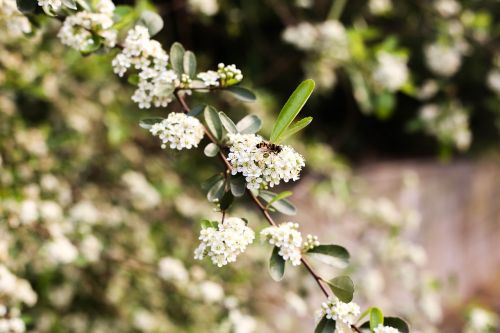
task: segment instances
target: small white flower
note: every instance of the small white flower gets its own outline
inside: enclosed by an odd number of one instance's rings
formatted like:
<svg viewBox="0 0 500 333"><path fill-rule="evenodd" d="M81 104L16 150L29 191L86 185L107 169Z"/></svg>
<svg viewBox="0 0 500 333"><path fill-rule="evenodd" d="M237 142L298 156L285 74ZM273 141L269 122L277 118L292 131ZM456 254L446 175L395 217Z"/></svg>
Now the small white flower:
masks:
<svg viewBox="0 0 500 333"><path fill-rule="evenodd" d="M168 257L165 257L160 259L158 266L158 273L161 278L167 281L178 282L182 282L186 283L188 281L189 275L186 269L181 261L177 259Z"/></svg>
<svg viewBox="0 0 500 333"><path fill-rule="evenodd" d="M234 217L226 218L224 222L217 225L217 227L209 227L201 230L199 238L202 242L194 252L194 258L201 261L205 256L209 256L214 264L220 267L232 262L236 261L237 256L245 251L247 246L252 243L255 237L253 230L249 228L244 220Z"/></svg>
<svg viewBox="0 0 500 333"><path fill-rule="evenodd" d="M172 149L182 150L183 149L190 149L194 147L197 147L204 135L204 130L203 126L197 118L186 115L182 113L174 113L169 113L168 117L160 122L153 125L150 130L151 134L160 138L162 142L162 148L164 149L168 146Z"/></svg>
<svg viewBox="0 0 500 333"><path fill-rule="evenodd" d="M425 49L425 55L426 63L429 69L437 75L445 77L449 77L453 75L457 72L460 67L462 62L461 55L460 51L455 47L448 46L435 43L437 44L428 45Z"/></svg>
<svg viewBox="0 0 500 333"><path fill-rule="evenodd" d="M290 146L279 146L278 149L266 147L267 145L260 136L252 134L228 134L230 152L227 159L231 164L233 169L232 174L242 173L245 177L247 182L248 189L258 189L276 186L282 181L287 182L291 180L295 181L299 179L301 169L305 165L304 158Z"/></svg>
<svg viewBox="0 0 500 333"><path fill-rule="evenodd" d="M283 257L284 260L288 260L295 266L300 265L301 261L301 253L303 246L301 233L298 230L299 225L296 223L288 222L279 225L266 228L261 231L261 237L272 245L279 248L278 254Z"/></svg>
<svg viewBox="0 0 500 333"><path fill-rule="evenodd" d="M326 316L327 319L337 321L349 326L353 324L360 313L360 309L358 305L352 302L348 303L344 303L335 297L329 297L327 301L322 303L320 312L319 313L320 317Z"/></svg>
<svg viewBox="0 0 500 333"><path fill-rule="evenodd" d="M395 328L387 326L385 326L381 324L380 324L374 329L374 333L399 333L399 330Z"/></svg>
<svg viewBox="0 0 500 333"><path fill-rule="evenodd" d="M220 85L219 80L220 78L218 73L214 71L209 71L205 72L202 72L197 75L198 78L202 80L206 87L217 87Z"/></svg>

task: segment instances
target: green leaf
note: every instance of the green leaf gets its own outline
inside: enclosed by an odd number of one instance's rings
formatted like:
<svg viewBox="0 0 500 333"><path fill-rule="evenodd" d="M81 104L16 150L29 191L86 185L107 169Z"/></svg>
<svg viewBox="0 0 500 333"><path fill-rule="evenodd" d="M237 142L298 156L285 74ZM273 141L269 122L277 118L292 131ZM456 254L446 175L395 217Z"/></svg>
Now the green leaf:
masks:
<svg viewBox="0 0 500 333"><path fill-rule="evenodd" d="M235 124L234 123L224 112L219 112L219 114L220 120L223 126L227 131L229 133L234 133L232 134L238 133L238 131Z"/></svg>
<svg viewBox="0 0 500 333"><path fill-rule="evenodd" d="M281 200L274 202L271 206L279 212L286 215L296 215L296 207L289 201L285 199L281 199ZM261 191L260 191L258 196L261 197L264 201L269 202L278 194L268 191L263 190Z"/></svg>
<svg viewBox="0 0 500 333"><path fill-rule="evenodd" d="M338 266L338 259L345 265L349 263L350 255L348 251L343 246L336 245L330 244L332 245L320 245L309 250L308 253L313 255L325 263L335 265L333 266Z"/></svg>
<svg viewBox="0 0 500 333"><path fill-rule="evenodd" d="M133 74L129 76L128 75L127 82L132 85L137 86L139 82L139 75L137 74Z"/></svg>
<svg viewBox="0 0 500 333"><path fill-rule="evenodd" d="M347 276L339 276L327 282L332 291L339 300L345 303L351 302L353 298L354 289L354 285L351 279Z"/></svg>
<svg viewBox="0 0 500 333"><path fill-rule="evenodd" d="M386 91L380 93L375 96L375 104L376 114L378 118L383 120L389 118L392 114L394 110L396 103L396 99L394 94L390 92Z"/></svg>
<svg viewBox="0 0 500 333"><path fill-rule="evenodd" d="M206 106L207 105L201 104L203 105L199 105L192 107L188 114L190 116L195 117L199 115L203 111Z"/></svg>
<svg viewBox="0 0 500 333"><path fill-rule="evenodd" d="M141 14L138 21L138 24L142 25L147 28L149 33L150 37L153 37L155 35L163 28L164 24L162 19L158 14L148 10L144 10Z"/></svg>
<svg viewBox="0 0 500 333"><path fill-rule="evenodd" d="M410 332L409 325L403 319L396 317L384 317L384 325L387 326L392 327L399 330L399 332L404 333L408 333Z"/></svg>
<svg viewBox="0 0 500 333"><path fill-rule="evenodd" d="M76 3L76 1L74 0L62 0L62 4L66 7L73 10L77 10L78 9Z"/></svg>
<svg viewBox="0 0 500 333"><path fill-rule="evenodd" d="M272 131L270 140L273 144L280 140L280 138L296 117L303 107L312 93L314 89L315 85L314 81L309 79L302 82L295 90L289 98L281 110L277 120Z"/></svg>
<svg viewBox="0 0 500 333"><path fill-rule="evenodd" d="M96 51L101 47L102 43L102 41L100 37L92 35L91 39L89 39L93 42L89 43L87 41L84 45L84 47L80 49L80 52L85 55L88 54L92 53Z"/></svg>
<svg viewBox="0 0 500 333"><path fill-rule="evenodd" d="M246 184L245 177L241 175L232 175L230 178L230 188L232 193L235 197L239 197L243 196L246 190Z"/></svg>
<svg viewBox="0 0 500 333"><path fill-rule="evenodd" d="M211 177L204 181L201 185L202 189L206 190L207 191L213 187L219 180L224 179L222 172Z"/></svg>
<svg viewBox="0 0 500 333"><path fill-rule="evenodd" d="M269 263L269 271L272 278L276 281L281 281L284 275L285 267L285 261L278 253L280 249L278 248L280 247L274 247L273 250Z"/></svg>
<svg viewBox="0 0 500 333"><path fill-rule="evenodd" d="M316 327L314 333L331 333L335 332L336 325L336 321L331 319L327 319L324 315Z"/></svg>
<svg viewBox="0 0 500 333"><path fill-rule="evenodd" d="M223 129L222 125L221 120L217 111L211 106L206 106L204 110L204 115L205 121L209 130L218 141L222 138L222 129Z"/></svg>
<svg viewBox="0 0 500 333"><path fill-rule="evenodd" d="M238 132L242 134L254 134L258 132L261 128L262 126L262 120L256 115L247 115L239 121L236 125Z"/></svg>
<svg viewBox="0 0 500 333"><path fill-rule="evenodd" d="M209 157L216 157L220 150L218 146L217 145L213 143L209 143L204 149L204 154Z"/></svg>
<svg viewBox="0 0 500 333"><path fill-rule="evenodd" d="M217 202L221 200L224 195L224 188L225 183L224 179L221 179L214 184L209 191L207 195L207 199L211 202Z"/></svg>
<svg viewBox="0 0 500 333"><path fill-rule="evenodd" d="M151 118L144 118L140 119L139 125L143 128L148 130L155 124L160 122L164 120L164 118L158 117L153 117Z"/></svg>
<svg viewBox="0 0 500 333"><path fill-rule="evenodd" d="M174 42L171 47L170 52L170 62L173 69L176 73L180 75L183 74L184 64L184 58L185 50L181 43L175 42Z"/></svg>
<svg viewBox="0 0 500 333"><path fill-rule="evenodd" d="M16 3L18 10L25 14L34 12L37 7L37 1L35 0L16 0Z"/></svg>
<svg viewBox="0 0 500 333"><path fill-rule="evenodd" d="M256 100L256 97L254 93L248 89L243 87L237 86L232 86L225 88L225 90L230 92L233 94L239 99L246 102L252 102Z"/></svg>
<svg viewBox="0 0 500 333"><path fill-rule="evenodd" d="M220 200L220 209L223 211L227 210L230 207L234 200L234 196L232 195L231 191L226 191L223 196Z"/></svg>
<svg viewBox="0 0 500 333"><path fill-rule="evenodd" d="M384 319L382 311L378 308L376 307L372 307L370 310L370 328L372 331L380 325L378 324L384 325Z"/></svg>
<svg viewBox="0 0 500 333"><path fill-rule="evenodd" d="M281 137L276 143L278 144L282 142L293 135L309 125L312 122L313 118L311 117L307 117L300 120L293 124L288 128L286 130Z"/></svg>
<svg viewBox="0 0 500 333"><path fill-rule="evenodd" d="M183 59L183 67L184 73L188 75L190 78L194 78L194 77L196 73L197 64L196 57L194 53L190 51L186 51L184 54Z"/></svg>
<svg viewBox="0 0 500 333"><path fill-rule="evenodd" d="M217 228L217 224L219 224L216 222L204 219L202 220L201 221L201 225L202 229L213 228Z"/></svg>
<svg viewBox="0 0 500 333"><path fill-rule="evenodd" d="M266 207L266 208L270 206L274 203L280 200L282 200L292 195L293 193L290 191L284 191L274 196L268 203Z"/></svg>

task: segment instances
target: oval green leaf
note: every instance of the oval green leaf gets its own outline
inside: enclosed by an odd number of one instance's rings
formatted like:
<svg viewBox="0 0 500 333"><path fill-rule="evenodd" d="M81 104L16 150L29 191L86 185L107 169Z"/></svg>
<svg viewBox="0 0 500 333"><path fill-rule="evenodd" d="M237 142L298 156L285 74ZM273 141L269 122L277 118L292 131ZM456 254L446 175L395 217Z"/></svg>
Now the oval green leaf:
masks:
<svg viewBox="0 0 500 333"><path fill-rule="evenodd" d="M331 333L335 332L336 325L336 321L331 319L327 319L324 315L316 327L314 333Z"/></svg>
<svg viewBox="0 0 500 333"><path fill-rule="evenodd" d="M372 307L370 310L370 328L372 331L380 325L384 325L384 317L382 312L381 309L380 309L376 307Z"/></svg>
<svg viewBox="0 0 500 333"><path fill-rule="evenodd" d="M284 133L296 117L303 107L312 93L314 89L315 85L314 81L309 79L302 82L295 90L289 98L281 110L277 120L272 131L270 140L272 143L276 143Z"/></svg>
<svg viewBox="0 0 500 333"><path fill-rule="evenodd" d="M258 132L261 128L262 126L262 120L256 115L247 115L239 121L236 125L238 132L242 134L254 134Z"/></svg>
<svg viewBox="0 0 500 333"><path fill-rule="evenodd" d="M273 250L269 263L269 271L272 278L276 281L281 281L284 275L285 267L285 260L278 254L279 252L279 247L274 247Z"/></svg>
<svg viewBox="0 0 500 333"><path fill-rule="evenodd" d="M277 201L272 204L271 203L271 207L275 209L279 212L286 215L296 215L296 207L289 201L285 199L280 199L282 200ZM278 194L268 191L262 190L261 192L260 190L258 196L261 197L264 201L269 202Z"/></svg>
<svg viewBox="0 0 500 333"><path fill-rule="evenodd" d="M323 262L334 265L334 266L338 266L338 260L340 260L343 265L349 264L350 255L346 248L338 245L328 244L320 245L309 250L308 253L313 255ZM323 256L334 257L332 258L326 258Z"/></svg>
<svg viewBox="0 0 500 333"><path fill-rule="evenodd" d="M140 119L139 125L143 128L148 130L155 124L160 122L164 120L164 118L158 117L152 117L150 118L144 118Z"/></svg>
<svg viewBox="0 0 500 333"><path fill-rule="evenodd" d="M298 121L292 125L288 128L286 130L276 143L278 144L282 142L288 138L292 136L301 130L306 127L312 122L313 118L311 117L307 117Z"/></svg>
<svg viewBox="0 0 500 333"><path fill-rule="evenodd" d="M199 115L205 109L206 105L202 104L203 105L198 105L191 108L191 109L188 113L189 116L191 116L195 117Z"/></svg>
<svg viewBox="0 0 500 333"><path fill-rule="evenodd" d="M138 21L138 24L142 25L147 28L150 36L151 37L157 34L163 28L164 24L162 19L158 14L148 10L144 10L141 14Z"/></svg>
<svg viewBox="0 0 500 333"><path fill-rule="evenodd" d="M245 179L246 178L241 175L232 175L230 178L230 188L232 193L235 197L239 197L243 196L246 190L246 183Z"/></svg>
<svg viewBox="0 0 500 333"><path fill-rule="evenodd" d="M194 53L190 51L186 51L183 58L183 67L184 73L188 75L190 78L194 78L194 77L196 73L197 64L196 57Z"/></svg>
<svg viewBox="0 0 500 333"><path fill-rule="evenodd" d="M170 62L173 70L179 75L183 74L184 66L184 58L185 50L181 43L175 42L171 45L170 52Z"/></svg>
<svg viewBox="0 0 500 333"><path fill-rule="evenodd" d="M348 303L352 301L354 292L354 285L351 279L347 276L339 276L327 282L332 291L339 300L345 303Z"/></svg>
<svg viewBox="0 0 500 333"><path fill-rule="evenodd" d="M204 118L208 128L213 135L219 141L222 137L222 124L219 116L217 111L211 106L206 106L204 110Z"/></svg>
<svg viewBox="0 0 500 333"><path fill-rule="evenodd" d="M219 114L220 120L223 126L229 134L230 133L234 134L238 133L238 131L235 124L234 123L224 112L219 112Z"/></svg>
<svg viewBox="0 0 500 333"><path fill-rule="evenodd" d="M216 202L221 200L224 194L224 179L221 179L214 184L209 191L207 195L207 199L211 202Z"/></svg>
<svg viewBox="0 0 500 333"><path fill-rule="evenodd" d="M225 88L225 90L231 92L234 96L243 101L248 102L252 102L256 100L256 97L254 93L248 89L243 87L237 86L232 86Z"/></svg>
<svg viewBox="0 0 500 333"><path fill-rule="evenodd" d="M208 157L216 157L220 150L218 146L217 145L213 143L209 143L204 149L204 154Z"/></svg>

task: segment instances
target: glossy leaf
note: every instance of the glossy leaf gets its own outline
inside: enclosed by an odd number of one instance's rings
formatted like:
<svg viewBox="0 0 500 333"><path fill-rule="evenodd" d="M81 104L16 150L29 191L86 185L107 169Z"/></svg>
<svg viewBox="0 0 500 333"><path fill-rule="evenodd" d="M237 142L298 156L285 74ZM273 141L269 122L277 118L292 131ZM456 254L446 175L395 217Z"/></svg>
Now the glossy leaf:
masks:
<svg viewBox="0 0 500 333"><path fill-rule="evenodd" d="M238 133L238 131L235 124L234 123L224 112L219 112L219 115L221 123L228 133L234 133L232 134Z"/></svg>
<svg viewBox="0 0 500 333"><path fill-rule="evenodd" d="M230 178L230 188L232 193L235 197L239 197L243 196L246 190L246 182L244 177L240 175L232 175Z"/></svg>
<svg viewBox="0 0 500 333"><path fill-rule="evenodd" d="M194 78L194 77L196 73L197 64L196 57L194 53L190 51L186 51L184 54L183 61L183 67L184 73L188 75L190 78Z"/></svg>
<svg viewBox="0 0 500 333"><path fill-rule="evenodd" d="M300 120L293 124L288 128L286 130L284 133L276 143L278 144L282 142L288 138L292 136L301 130L306 127L312 122L313 118L311 117L307 117Z"/></svg>
<svg viewBox="0 0 500 333"><path fill-rule="evenodd" d="M252 102L256 100L256 97L254 93L248 89L243 87L237 86L232 86L225 88L225 90L231 92L234 96L243 101L248 102Z"/></svg>
<svg viewBox="0 0 500 333"><path fill-rule="evenodd" d="M273 203L273 204L269 206L275 209L279 212L286 215L295 215L296 213L296 207L289 201L285 199L283 199ZM262 198L264 201L269 202L278 194L269 191L265 191L263 190L259 192L258 196Z"/></svg>
<svg viewBox="0 0 500 333"><path fill-rule="evenodd" d="M354 292L354 285L351 279L347 276L339 276L327 282L332 291L338 299L345 303L348 303L352 301Z"/></svg>
<svg viewBox="0 0 500 333"><path fill-rule="evenodd" d="M316 327L314 333L331 333L335 332L336 325L336 321L335 321L331 319L327 319L324 315Z"/></svg>
<svg viewBox="0 0 500 333"><path fill-rule="evenodd" d="M403 319L396 317L384 317L384 325L398 329L400 333L408 333L410 332L409 325Z"/></svg>
<svg viewBox="0 0 500 333"><path fill-rule="evenodd" d="M280 249L278 248L280 247L274 247L273 250L269 263L269 271L272 278L276 281L281 281L284 275L285 267L285 261L278 253Z"/></svg>
<svg viewBox="0 0 500 333"><path fill-rule="evenodd" d="M268 203L266 207L268 207L272 205L272 204L276 202L284 199L292 195L293 193L290 191L284 191L274 196Z"/></svg>
<svg viewBox="0 0 500 333"><path fill-rule="evenodd" d="M208 128L213 135L219 141L222 137L222 125L218 112L211 106L206 106L204 110L204 118Z"/></svg>
<svg viewBox="0 0 500 333"><path fill-rule="evenodd" d="M314 255L320 260L328 264L332 264L336 267L337 260L340 260L344 265L349 263L350 255L346 248L338 245L328 244L329 245L324 245L320 245L309 250L308 253ZM333 257L335 259L331 260L330 258L324 258L323 256Z"/></svg>
<svg viewBox="0 0 500 333"><path fill-rule="evenodd" d="M148 130L155 124L160 122L164 120L164 118L158 117L152 117L150 118L142 118L139 123L140 127L141 127Z"/></svg>
<svg viewBox="0 0 500 333"><path fill-rule="evenodd" d="M271 135L270 141L274 143L278 142L287 129L291 124L303 107L312 93L314 89L315 85L314 81L309 79L302 82L295 90L291 95L281 110L273 129Z"/></svg>
<svg viewBox="0 0 500 333"><path fill-rule="evenodd" d="M190 116L196 117L197 116L203 112L206 106L207 105L201 104L203 105L199 105L192 107L188 114Z"/></svg>
<svg viewBox="0 0 500 333"><path fill-rule="evenodd" d="M217 145L213 143L209 143L204 149L204 154L209 157L216 157L220 150L218 146Z"/></svg>
<svg viewBox="0 0 500 333"><path fill-rule="evenodd" d="M238 132L242 134L254 134L258 132L261 128L262 126L262 121L258 116L254 115L247 115L239 121L236 125Z"/></svg>
<svg viewBox="0 0 500 333"><path fill-rule="evenodd" d="M221 179L214 184L209 191L207 195L207 199L211 202L217 202L221 200L224 194L224 179Z"/></svg>
<svg viewBox="0 0 500 333"><path fill-rule="evenodd" d="M162 19L160 15L151 11L147 10L146 10L141 13L141 14L138 21L138 24L145 26L148 30L149 34L151 37L157 34L163 28L164 24Z"/></svg>
<svg viewBox="0 0 500 333"><path fill-rule="evenodd" d="M224 179L222 172L211 177L204 181L201 185L202 188L207 191L212 188L214 184L218 182L220 180Z"/></svg>
<svg viewBox="0 0 500 333"><path fill-rule="evenodd" d="M184 58L185 50L181 43L175 42L174 42L171 47L170 52L170 59L169 59L173 69L179 75L183 74L184 70Z"/></svg>
<svg viewBox="0 0 500 333"><path fill-rule="evenodd" d="M74 0L62 0L63 5L68 8L73 10L77 10L78 9L76 3L76 1Z"/></svg>
<svg viewBox="0 0 500 333"><path fill-rule="evenodd" d="M226 191L228 192L224 192L224 194L220 200L220 209L223 211L227 210L230 207L234 200L234 196L232 195L231 191Z"/></svg>

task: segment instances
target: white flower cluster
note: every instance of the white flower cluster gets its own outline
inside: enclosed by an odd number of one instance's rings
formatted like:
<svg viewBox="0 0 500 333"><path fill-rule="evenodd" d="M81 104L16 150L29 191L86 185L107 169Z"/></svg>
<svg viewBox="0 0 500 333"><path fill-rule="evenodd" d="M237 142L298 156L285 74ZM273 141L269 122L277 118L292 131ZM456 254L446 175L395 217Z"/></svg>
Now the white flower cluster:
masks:
<svg viewBox="0 0 500 333"><path fill-rule="evenodd" d="M396 91L404 85L408 79L409 74L407 65L406 60L402 58L386 52L382 52L377 55L377 65L373 73L373 77L374 81L384 88L392 92Z"/></svg>
<svg viewBox="0 0 500 333"><path fill-rule="evenodd" d="M166 281L176 282L183 283L187 282L189 278L189 274L185 267L181 261L175 258L169 257L164 257L159 260L158 266L158 275Z"/></svg>
<svg viewBox="0 0 500 333"><path fill-rule="evenodd" d="M299 179L301 169L305 166L304 158L290 146L284 146L274 147L267 144L260 136L252 134L228 134L228 142L230 150L228 156L228 160L233 167L232 174L241 173L246 177L247 185L248 189L258 189L272 187L279 184L281 180L286 182Z"/></svg>
<svg viewBox="0 0 500 333"><path fill-rule="evenodd" d="M4 304L0 304L0 333L25 333L26 329L24 321L20 317L20 313L19 309L15 308L8 309Z"/></svg>
<svg viewBox="0 0 500 333"><path fill-rule="evenodd" d="M425 57L426 63L428 67L431 71L437 75L445 77L449 77L453 75L457 72L460 67L462 62L462 58L460 50L456 47L439 44L435 43L427 46L424 51L425 51Z"/></svg>
<svg viewBox="0 0 500 333"><path fill-rule="evenodd" d="M29 282L23 279L19 278L15 275L5 266L0 264L0 298L5 299L6 297L11 299L14 301L19 301L24 303L29 306L34 305L37 301L37 294L33 290Z"/></svg>
<svg viewBox="0 0 500 333"><path fill-rule="evenodd" d="M393 5L391 0L370 0L368 5L369 7L369 11L374 15L383 15L388 13L393 9Z"/></svg>
<svg viewBox="0 0 500 333"><path fill-rule="evenodd" d="M284 260L289 260L294 266L298 266L301 262L302 236L298 230L299 226L297 223L289 222L266 228L261 231L261 237L270 244L277 247L280 249L278 254L283 257Z"/></svg>
<svg viewBox="0 0 500 333"><path fill-rule="evenodd" d="M8 36L14 37L18 37L25 33L31 32L31 25L29 21L17 8L16 1L14 0L0 0L0 21L2 29L4 24L6 26L6 30Z"/></svg>
<svg viewBox="0 0 500 333"><path fill-rule="evenodd" d="M231 86L237 84L243 80L243 76L241 70L238 69L234 64L230 65L226 65L222 63L218 63L218 71L208 71L199 73L197 76L203 83L207 87L224 87Z"/></svg>
<svg viewBox="0 0 500 333"><path fill-rule="evenodd" d="M150 108L153 103L157 107L165 107L171 102L174 89L180 85L180 81L176 73L172 70L167 69L168 61L168 55L159 42L151 39L147 27L138 25L129 31L124 43L124 49L112 60L112 64L114 72L121 77L132 67L139 71L139 79L138 86L131 99L138 104L140 108Z"/></svg>
<svg viewBox="0 0 500 333"><path fill-rule="evenodd" d="M151 134L160 138L162 142L161 148L164 149L168 146L172 149L182 150L183 149L190 149L194 147L197 147L204 135L204 129L202 124L197 118L189 116L183 113L171 112L168 117L160 122L153 125L150 129Z"/></svg>
<svg viewBox="0 0 500 333"><path fill-rule="evenodd" d="M252 243L255 237L253 230L249 228L244 220L234 217L226 218L224 222L217 225L217 227L209 227L201 230L199 238L202 242L195 251L194 259L201 260L206 256L209 256L214 264L220 267L232 262L235 262L238 255L244 252L247 246Z"/></svg>
<svg viewBox="0 0 500 333"><path fill-rule="evenodd" d="M45 249L46 253L48 257L53 263L58 264L68 264L74 262L77 258L79 253L77 248L64 236L58 234L53 240L46 244Z"/></svg>
<svg viewBox="0 0 500 333"><path fill-rule="evenodd" d="M496 68L494 69L493 69L488 73L487 80L488 87L498 95L500 96L500 69Z"/></svg>
<svg viewBox="0 0 500 333"><path fill-rule="evenodd" d="M320 313L319 311L320 318L324 316L328 319L343 323L349 326L353 324L360 313L360 308L357 304L352 302L348 303L344 303L335 297L329 297L327 301L322 303Z"/></svg>
<svg viewBox="0 0 500 333"><path fill-rule="evenodd" d="M456 15L461 11L461 5L455 0L438 0L434 2L434 6L438 13L444 17L448 17Z"/></svg>
<svg viewBox="0 0 500 333"><path fill-rule="evenodd" d="M111 28L114 24L113 19L114 3L109 0L101 0L95 5L96 11L94 12L83 11L67 17L64 22L62 27L59 32L58 36L63 44L70 46L80 51L84 51L93 48L97 43L101 43L106 47L115 47L117 36L117 31Z"/></svg>
<svg viewBox="0 0 500 333"><path fill-rule="evenodd" d="M399 333L399 330L395 328L389 326L385 326L381 324L380 324L374 329L374 333Z"/></svg>
<svg viewBox="0 0 500 333"><path fill-rule="evenodd" d="M420 117L424 124L425 130L430 134L436 136L440 141L452 143L460 150L467 150L469 147L472 139L472 135L470 131L468 117L467 113L461 105L457 103L451 103L450 105L441 107L435 104L428 104L423 106L420 110Z"/></svg>
<svg viewBox="0 0 500 333"><path fill-rule="evenodd" d="M304 251L307 251L319 246L320 245L319 238L316 236L308 234L305 241L304 242L302 247Z"/></svg>

